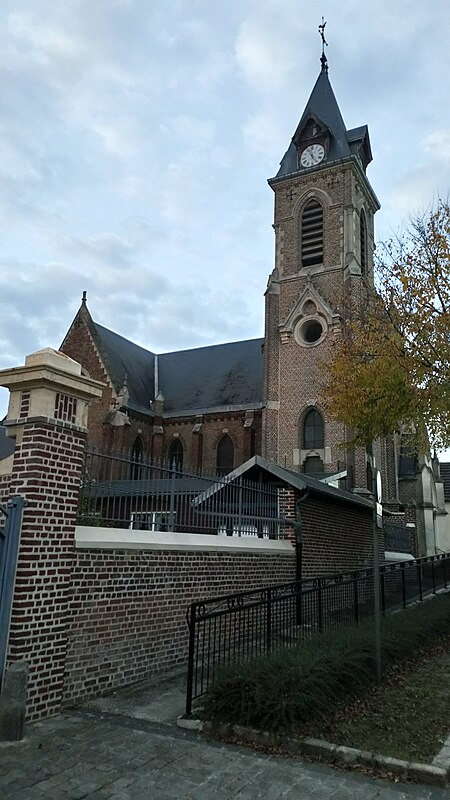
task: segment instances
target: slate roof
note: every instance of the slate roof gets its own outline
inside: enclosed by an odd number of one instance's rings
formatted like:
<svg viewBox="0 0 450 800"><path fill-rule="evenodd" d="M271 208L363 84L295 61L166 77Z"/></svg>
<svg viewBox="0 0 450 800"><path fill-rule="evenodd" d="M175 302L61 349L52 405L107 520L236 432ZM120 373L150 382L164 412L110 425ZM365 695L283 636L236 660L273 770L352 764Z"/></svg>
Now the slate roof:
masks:
<svg viewBox="0 0 450 800"><path fill-rule="evenodd" d="M6 438L6 428L0 425L0 461L10 456L14 452L15 446L15 440L11 438Z"/></svg>
<svg viewBox="0 0 450 800"><path fill-rule="evenodd" d="M118 393L122 389L126 375L131 408L154 416L149 403L155 399L155 365L158 373L158 389L164 397L164 413L196 412L211 408L234 406L256 405L262 402L263 355L262 350L263 339L248 340L156 355L121 336L92 321L91 331L114 387Z"/></svg>
<svg viewBox="0 0 450 800"><path fill-rule="evenodd" d="M347 131L329 79L327 70L323 68L319 75L301 118L289 147L282 160L276 179L299 171L296 141L306 123L311 116L317 119L327 127L330 135L329 148L327 158L328 162L350 157L352 153L350 145L359 142L363 143L366 157L368 162L372 159L367 126L363 126Z"/></svg>
<svg viewBox="0 0 450 800"><path fill-rule="evenodd" d="M158 357L159 386L164 398L164 412L190 411L217 407L244 405L253 405L262 402L263 359L262 352L263 339L254 339L163 354Z"/></svg>
<svg viewBox="0 0 450 800"><path fill-rule="evenodd" d="M444 488L444 497L445 501L450 501L450 462L440 462L440 473Z"/></svg>
<svg viewBox="0 0 450 800"><path fill-rule="evenodd" d="M341 503L362 506L370 513L373 508L372 500L332 486L304 473L298 473L275 464L260 456L256 455L238 467L226 476L226 481L230 482L241 476L250 479L259 477L259 473L266 474L273 482L274 478L285 484L292 486L302 492L307 488L311 494L327 497ZM208 497L213 491L219 491L223 485L223 480L215 486L207 490ZM203 499L200 495L199 502Z"/></svg>
<svg viewBox="0 0 450 800"><path fill-rule="evenodd" d="M150 413L150 403L154 398L154 380L155 354L143 348L102 326L94 322L92 332L101 353L105 365L114 387L118 392L122 389L126 375L130 400L130 406Z"/></svg>

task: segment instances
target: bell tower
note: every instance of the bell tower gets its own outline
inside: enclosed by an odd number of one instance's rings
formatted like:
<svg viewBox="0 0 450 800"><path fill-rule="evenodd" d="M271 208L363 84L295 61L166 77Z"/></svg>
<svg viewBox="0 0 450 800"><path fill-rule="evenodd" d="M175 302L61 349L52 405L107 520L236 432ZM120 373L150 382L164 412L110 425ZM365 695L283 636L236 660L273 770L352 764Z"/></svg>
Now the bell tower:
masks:
<svg viewBox="0 0 450 800"><path fill-rule="evenodd" d="M275 266L269 278L266 294L263 437L263 456L282 465L303 472L331 472L348 469L356 486L366 487L366 453L350 453L340 445L351 437L342 425L328 418L321 404L324 365L329 357L333 342L340 334L343 311L357 301L364 281L373 281L374 215L380 206L366 175L366 169L372 158L368 129L366 125L347 131L329 80L327 59L322 51L320 73L276 176L268 181L274 193Z"/></svg>

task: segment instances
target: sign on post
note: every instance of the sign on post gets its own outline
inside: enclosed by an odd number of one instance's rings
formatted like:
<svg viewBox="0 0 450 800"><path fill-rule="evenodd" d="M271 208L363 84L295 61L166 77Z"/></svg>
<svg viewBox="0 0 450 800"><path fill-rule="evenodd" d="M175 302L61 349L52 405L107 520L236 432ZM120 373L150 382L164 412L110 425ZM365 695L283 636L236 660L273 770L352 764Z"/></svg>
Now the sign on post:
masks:
<svg viewBox="0 0 450 800"><path fill-rule="evenodd" d="M376 474L376 521L377 527L381 529L383 527L382 518L382 490L381 473L377 469Z"/></svg>

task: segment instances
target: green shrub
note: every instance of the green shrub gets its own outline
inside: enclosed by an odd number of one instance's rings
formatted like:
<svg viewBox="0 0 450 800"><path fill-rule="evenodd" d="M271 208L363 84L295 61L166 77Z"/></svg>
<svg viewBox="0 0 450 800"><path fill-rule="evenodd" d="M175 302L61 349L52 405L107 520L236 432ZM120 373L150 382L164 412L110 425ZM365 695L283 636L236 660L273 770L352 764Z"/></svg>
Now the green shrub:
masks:
<svg viewBox="0 0 450 800"><path fill-rule="evenodd" d="M77 524L81 526L101 527L105 524L103 520L101 512L97 511L95 498L84 497L80 494L77 511Z"/></svg>
<svg viewBox="0 0 450 800"><path fill-rule="evenodd" d="M318 634L312 639L289 648L280 648L271 654L224 668L205 698L205 714L214 721L240 724L267 730L287 730L295 724L319 717L323 718L336 709L343 701L374 682L376 673L373 620L358 625ZM450 632L450 594L446 594L401 612L387 616L382 620L381 631L382 666L385 670L412 658L440 636Z"/></svg>

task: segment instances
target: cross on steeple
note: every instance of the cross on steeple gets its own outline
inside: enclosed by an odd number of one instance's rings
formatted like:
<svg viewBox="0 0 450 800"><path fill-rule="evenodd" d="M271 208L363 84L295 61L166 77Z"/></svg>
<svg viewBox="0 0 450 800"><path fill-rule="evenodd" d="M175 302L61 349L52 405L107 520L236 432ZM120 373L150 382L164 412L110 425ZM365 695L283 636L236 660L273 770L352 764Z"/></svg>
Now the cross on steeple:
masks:
<svg viewBox="0 0 450 800"><path fill-rule="evenodd" d="M318 31L321 37L322 43L322 53L321 58L322 70L328 71L327 59L325 55L325 46L328 46L328 42L325 39L324 31L327 23L324 21L324 17L322 17L322 23L318 27Z"/></svg>

